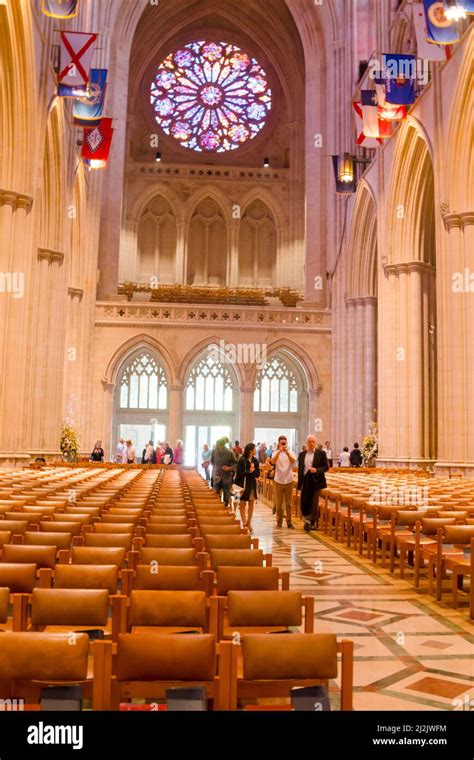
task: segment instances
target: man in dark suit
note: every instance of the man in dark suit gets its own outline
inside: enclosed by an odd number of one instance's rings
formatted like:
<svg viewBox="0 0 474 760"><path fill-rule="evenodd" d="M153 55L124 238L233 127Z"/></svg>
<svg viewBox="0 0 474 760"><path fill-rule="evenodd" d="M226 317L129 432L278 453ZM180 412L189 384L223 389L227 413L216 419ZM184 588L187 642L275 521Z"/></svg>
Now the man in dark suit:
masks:
<svg viewBox="0 0 474 760"><path fill-rule="evenodd" d="M327 487L325 473L329 468L326 453L320 448L318 448L315 436L310 435L307 439L307 451L300 452L298 459L298 490L301 490L301 509L304 519L304 530L309 531L316 528L319 515L319 498L321 490Z"/></svg>

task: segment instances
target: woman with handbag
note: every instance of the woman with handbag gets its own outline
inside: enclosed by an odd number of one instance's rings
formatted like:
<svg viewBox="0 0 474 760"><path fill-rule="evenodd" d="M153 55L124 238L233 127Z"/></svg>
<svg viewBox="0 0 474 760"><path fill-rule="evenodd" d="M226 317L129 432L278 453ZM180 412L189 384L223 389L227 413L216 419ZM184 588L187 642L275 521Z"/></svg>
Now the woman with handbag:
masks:
<svg viewBox="0 0 474 760"><path fill-rule="evenodd" d="M238 461L236 470L235 485L241 491L240 498L240 509L242 524L251 531L252 529L251 522L253 514L255 501L257 497L257 479L260 475L259 461L256 457L256 448L253 443L249 443L245 448L243 455ZM248 515L246 516L247 502L248 504Z"/></svg>

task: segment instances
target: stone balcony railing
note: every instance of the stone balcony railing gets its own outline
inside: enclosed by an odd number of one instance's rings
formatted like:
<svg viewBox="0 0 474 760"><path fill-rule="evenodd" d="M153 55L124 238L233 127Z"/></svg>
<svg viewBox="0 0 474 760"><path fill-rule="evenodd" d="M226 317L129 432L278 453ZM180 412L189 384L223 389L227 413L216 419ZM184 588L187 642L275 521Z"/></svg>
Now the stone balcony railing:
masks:
<svg viewBox="0 0 474 760"><path fill-rule="evenodd" d="M229 327L233 330L240 329L267 329L277 328L281 331L316 332L331 332L331 316L329 311L308 306L294 307L260 306L231 307L218 305L143 303L112 302L97 302L95 326L176 326L180 325L189 328L209 327L217 325Z"/></svg>

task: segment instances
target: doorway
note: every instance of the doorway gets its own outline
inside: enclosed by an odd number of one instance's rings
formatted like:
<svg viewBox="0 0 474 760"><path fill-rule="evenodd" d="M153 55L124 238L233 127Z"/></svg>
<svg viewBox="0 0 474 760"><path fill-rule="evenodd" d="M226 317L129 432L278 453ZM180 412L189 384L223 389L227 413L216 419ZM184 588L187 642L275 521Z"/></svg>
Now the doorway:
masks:
<svg viewBox="0 0 474 760"><path fill-rule="evenodd" d="M211 451L219 438L226 437L232 442L232 430L230 426L226 425L187 425L185 431L185 465L191 467L197 467L202 474L203 472L201 465L201 453L203 445L207 443Z"/></svg>

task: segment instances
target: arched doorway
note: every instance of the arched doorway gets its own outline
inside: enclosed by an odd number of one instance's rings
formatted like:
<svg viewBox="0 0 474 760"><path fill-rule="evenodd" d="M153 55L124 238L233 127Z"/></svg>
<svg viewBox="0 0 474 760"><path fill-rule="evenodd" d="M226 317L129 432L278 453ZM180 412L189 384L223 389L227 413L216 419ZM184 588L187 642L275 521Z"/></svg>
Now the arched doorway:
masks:
<svg viewBox="0 0 474 760"><path fill-rule="evenodd" d="M308 384L304 373L299 363L288 351L280 350L269 358L257 375L254 396L254 439L256 443L264 442L271 446L278 438L279 434L286 434L292 450L296 450L303 442L308 426Z"/></svg>
<svg viewBox="0 0 474 760"><path fill-rule="evenodd" d="M167 374L158 356L149 349L141 347L127 356L118 370L114 402L113 440L112 451L114 451L114 442L119 437L132 440L136 448L137 456L140 462L141 453L147 442L152 439L156 445L160 441L165 441L167 436L169 411L168 410L169 399Z"/></svg>
<svg viewBox="0 0 474 760"><path fill-rule="evenodd" d="M218 439L226 435L231 442L236 433L238 422L239 395L237 378L230 364L221 361L210 348L198 356L188 373L185 385L184 413L185 447L185 464L189 466L199 466L201 461L200 457L203 445L206 443L212 448Z"/></svg>

